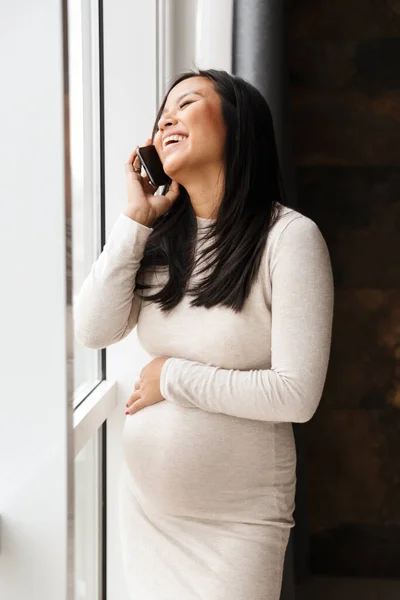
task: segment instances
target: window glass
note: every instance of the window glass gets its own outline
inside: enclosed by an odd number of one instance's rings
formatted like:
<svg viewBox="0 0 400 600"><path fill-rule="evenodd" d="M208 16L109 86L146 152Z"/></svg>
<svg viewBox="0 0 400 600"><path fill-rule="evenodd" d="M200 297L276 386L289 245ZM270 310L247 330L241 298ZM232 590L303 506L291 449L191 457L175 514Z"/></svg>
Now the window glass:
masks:
<svg viewBox="0 0 400 600"><path fill-rule="evenodd" d="M101 226L100 159L99 60L98 3L81 0L69 0L68 9L69 31L69 66L70 140L71 179L72 187L72 254L74 299L93 263L100 252ZM75 406L90 392L101 379L101 352L84 347L74 340L74 360Z"/></svg>
<svg viewBox="0 0 400 600"><path fill-rule="evenodd" d="M83 448L75 458L75 600L96 600L100 599L101 573L101 481L100 458L100 440L101 432L99 431Z"/></svg>

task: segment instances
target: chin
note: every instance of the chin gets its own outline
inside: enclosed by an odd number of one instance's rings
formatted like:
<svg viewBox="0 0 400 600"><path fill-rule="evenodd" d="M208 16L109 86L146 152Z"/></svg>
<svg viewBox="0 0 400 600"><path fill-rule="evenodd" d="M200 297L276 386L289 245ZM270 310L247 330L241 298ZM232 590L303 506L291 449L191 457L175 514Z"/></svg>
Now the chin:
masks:
<svg viewBox="0 0 400 600"><path fill-rule="evenodd" d="M183 171L183 166L182 161L178 160L172 160L170 161L166 161L166 163L164 163L163 168L165 172L170 178L176 180L178 183L180 178L179 176Z"/></svg>

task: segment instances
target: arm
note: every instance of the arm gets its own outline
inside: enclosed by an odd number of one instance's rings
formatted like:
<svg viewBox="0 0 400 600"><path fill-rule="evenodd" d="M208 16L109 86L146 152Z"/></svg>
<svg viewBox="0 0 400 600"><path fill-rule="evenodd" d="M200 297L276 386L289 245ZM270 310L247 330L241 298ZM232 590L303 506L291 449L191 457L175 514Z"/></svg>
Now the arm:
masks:
<svg viewBox="0 0 400 600"><path fill-rule="evenodd" d="M140 307L141 297L134 295L133 291L137 272L143 257L145 245L152 229L128 217L125 213L121 213L110 234L109 239L84 282L74 303L74 326L75 336L78 342L87 347L97 349L104 348L124 338L136 326Z"/></svg>
<svg viewBox="0 0 400 600"><path fill-rule="evenodd" d="M243 418L275 422L306 422L312 417L318 406L324 387L330 352L334 294L333 278L329 254L325 241L318 227L311 219L299 217L289 222L281 234L271 258L272 310L271 339L271 369L246 371L220 368L193 361L172 357L165 362L161 371L160 386L161 393L166 400L186 407L195 406L204 410Z"/></svg>

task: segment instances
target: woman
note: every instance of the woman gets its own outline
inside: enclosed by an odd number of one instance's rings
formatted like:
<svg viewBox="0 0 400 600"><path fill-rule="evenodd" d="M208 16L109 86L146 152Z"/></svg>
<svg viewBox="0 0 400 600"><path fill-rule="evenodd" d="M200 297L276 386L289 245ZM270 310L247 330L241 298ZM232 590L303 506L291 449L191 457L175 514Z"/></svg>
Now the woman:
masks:
<svg viewBox="0 0 400 600"><path fill-rule="evenodd" d="M120 479L120 526L127 583L133 600L279 600L283 565L294 509L296 456L291 422L305 422L313 416L322 395L329 360L333 309L333 278L328 250L320 230L312 220L284 204L271 113L263 97L252 85L221 70L183 72L172 84L160 108L151 139L172 182L159 196L141 171L135 148L126 164L128 207L119 217L102 252L83 285L75 307L76 339L88 347L102 348L121 340L136 326L139 343L154 358L142 370L129 399L123 437L124 462Z"/></svg>

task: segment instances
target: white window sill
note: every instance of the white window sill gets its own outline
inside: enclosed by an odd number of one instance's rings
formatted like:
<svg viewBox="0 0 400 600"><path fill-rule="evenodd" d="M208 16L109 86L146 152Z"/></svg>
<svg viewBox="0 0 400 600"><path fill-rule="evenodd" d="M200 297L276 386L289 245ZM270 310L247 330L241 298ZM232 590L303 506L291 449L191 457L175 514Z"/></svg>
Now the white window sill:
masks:
<svg viewBox="0 0 400 600"><path fill-rule="evenodd" d="M74 440L74 457L78 454L89 440L93 437L104 422L117 406L117 385L115 381L110 382L104 379L74 411L73 416Z"/></svg>

